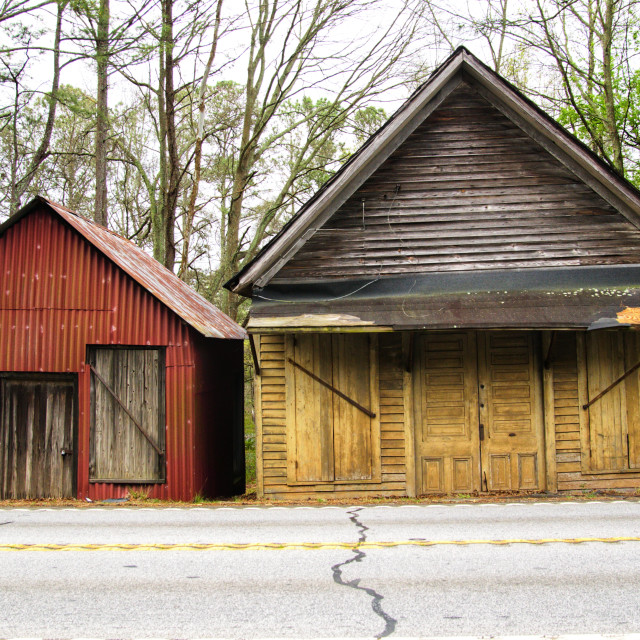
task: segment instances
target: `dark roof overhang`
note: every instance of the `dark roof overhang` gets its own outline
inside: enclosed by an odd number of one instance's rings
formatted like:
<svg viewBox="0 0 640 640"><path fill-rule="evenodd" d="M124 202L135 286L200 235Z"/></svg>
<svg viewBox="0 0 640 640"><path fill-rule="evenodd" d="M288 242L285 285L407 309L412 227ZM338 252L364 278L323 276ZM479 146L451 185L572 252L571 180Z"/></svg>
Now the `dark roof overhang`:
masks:
<svg viewBox="0 0 640 640"><path fill-rule="evenodd" d="M549 329L583 329L620 326L640 326L640 265L504 270L436 273L363 280L341 280L301 283L280 283L255 291L248 329L257 332L263 330L414 330L463 328L486 329L526 328Z"/></svg>

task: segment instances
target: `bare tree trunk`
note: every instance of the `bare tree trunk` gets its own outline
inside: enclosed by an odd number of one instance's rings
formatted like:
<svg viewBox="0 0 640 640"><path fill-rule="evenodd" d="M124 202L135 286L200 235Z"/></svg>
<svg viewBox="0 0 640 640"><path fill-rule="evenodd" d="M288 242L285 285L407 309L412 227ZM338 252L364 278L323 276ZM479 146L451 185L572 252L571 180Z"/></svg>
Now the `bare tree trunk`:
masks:
<svg viewBox="0 0 640 640"><path fill-rule="evenodd" d="M164 92L167 164L166 168L168 174L166 195L163 200L164 209L163 213L164 233L164 266L173 271L175 263L175 222L179 191L179 180L178 151L175 118L176 96L174 86L174 70L175 64L173 54L174 43L173 26L173 0L162 0L163 16L163 27L165 67Z"/></svg>
<svg viewBox="0 0 640 640"><path fill-rule="evenodd" d="M612 52L613 34L613 25L615 9L615 0L606 0L606 7L603 18L602 31L603 66L604 86L605 121L612 165L620 175L624 175L624 161L622 151L622 146L618 129L615 111L615 98L613 84Z"/></svg>
<svg viewBox="0 0 640 640"><path fill-rule="evenodd" d="M212 44L199 89L198 104L198 118L197 131L194 154L194 175L184 227L184 238L182 252L182 258L178 275L182 280L186 277L189 264L189 253L191 236L196 209L196 203L201 175L202 150L204 139L204 127L207 84L216 53L220 25L223 0L218 0L215 21Z"/></svg>
<svg viewBox="0 0 640 640"><path fill-rule="evenodd" d="M108 225L107 210L107 146L109 131L108 100L109 31L109 0L100 0L97 27L96 52L97 72L97 101L96 124L95 165L96 176L94 220L105 227Z"/></svg>
<svg viewBox="0 0 640 640"><path fill-rule="evenodd" d="M15 183L15 188L12 189L12 197L10 205L10 216L19 209L22 197L29 187L35 176L36 171L48 156L50 143L54 125L57 105L60 76L60 47L62 28L62 17L67 4L67 0L58 0L56 24L53 51L53 74L51 90L48 96L49 104L47 119L43 136L38 147L32 157L24 176Z"/></svg>

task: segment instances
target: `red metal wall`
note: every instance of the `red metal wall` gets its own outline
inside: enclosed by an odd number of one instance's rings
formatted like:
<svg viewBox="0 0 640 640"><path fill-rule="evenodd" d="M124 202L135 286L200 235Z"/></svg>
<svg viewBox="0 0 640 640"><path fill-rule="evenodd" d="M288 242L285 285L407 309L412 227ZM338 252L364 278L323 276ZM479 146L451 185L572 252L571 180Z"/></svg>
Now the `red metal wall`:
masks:
<svg viewBox="0 0 640 640"><path fill-rule="evenodd" d="M79 498L101 499L125 496L129 485L97 484L89 483L90 377L85 362L87 345L145 345L166 347L166 484L149 486L151 498L190 500L201 488L209 467L216 467L216 456L224 454L202 447L196 448L195 366L197 355L196 341L202 343L199 334L99 252L66 224L49 213L36 211L8 229L0 239L0 371L39 372L76 372L78 376L78 402L77 485Z"/></svg>

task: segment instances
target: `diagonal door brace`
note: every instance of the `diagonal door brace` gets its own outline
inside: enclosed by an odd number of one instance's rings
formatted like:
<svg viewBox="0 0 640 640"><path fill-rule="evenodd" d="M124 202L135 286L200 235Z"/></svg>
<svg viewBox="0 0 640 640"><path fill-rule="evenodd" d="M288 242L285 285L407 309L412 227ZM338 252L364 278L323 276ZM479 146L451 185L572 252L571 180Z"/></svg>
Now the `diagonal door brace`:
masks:
<svg viewBox="0 0 640 640"><path fill-rule="evenodd" d="M317 376L313 373L289 357L287 360L293 365L316 381L321 384L346 401L364 413L371 418L375 418L376 414L364 407L348 396Z"/></svg>
<svg viewBox="0 0 640 640"><path fill-rule="evenodd" d="M635 371L640 368L640 361L637 363L611 384L592 399L588 403L583 405L583 410L586 410L597 401L601 399L605 395Z"/></svg>
<svg viewBox="0 0 640 640"><path fill-rule="evenodd" d="M149 436L141 425L131 413L121 400L111 388L101 375L97 372L91 363L89 366L91 371L107 390L126 414L153 448L161 457L165 453L159 448L153 439Z"/></svg>

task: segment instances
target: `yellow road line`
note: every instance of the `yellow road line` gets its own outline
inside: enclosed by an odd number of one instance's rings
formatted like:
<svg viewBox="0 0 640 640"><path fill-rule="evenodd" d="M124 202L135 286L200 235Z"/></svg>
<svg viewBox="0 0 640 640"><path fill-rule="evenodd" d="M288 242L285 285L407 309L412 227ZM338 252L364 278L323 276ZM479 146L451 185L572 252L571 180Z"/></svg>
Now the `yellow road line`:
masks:
<svg viewBox="0 0 640 640"><path fill-rule="evenodd" d="M287 543L186 543L166 544L150 543L83 544L79 543L67 544L24 544L0 543L0 551L111 551L206 550L222 551L227 550L305 550L366 549L382 549L409 546L422 547L449 545L455 546L478 545L500 545L523 544L533 545L552 544L576 544L592 542L603 543L640 542L640 537L626 536L622 537L596 537L525 539L520 538L508 539L431 540L375 541L356 543L349 542Z"/></svg>

